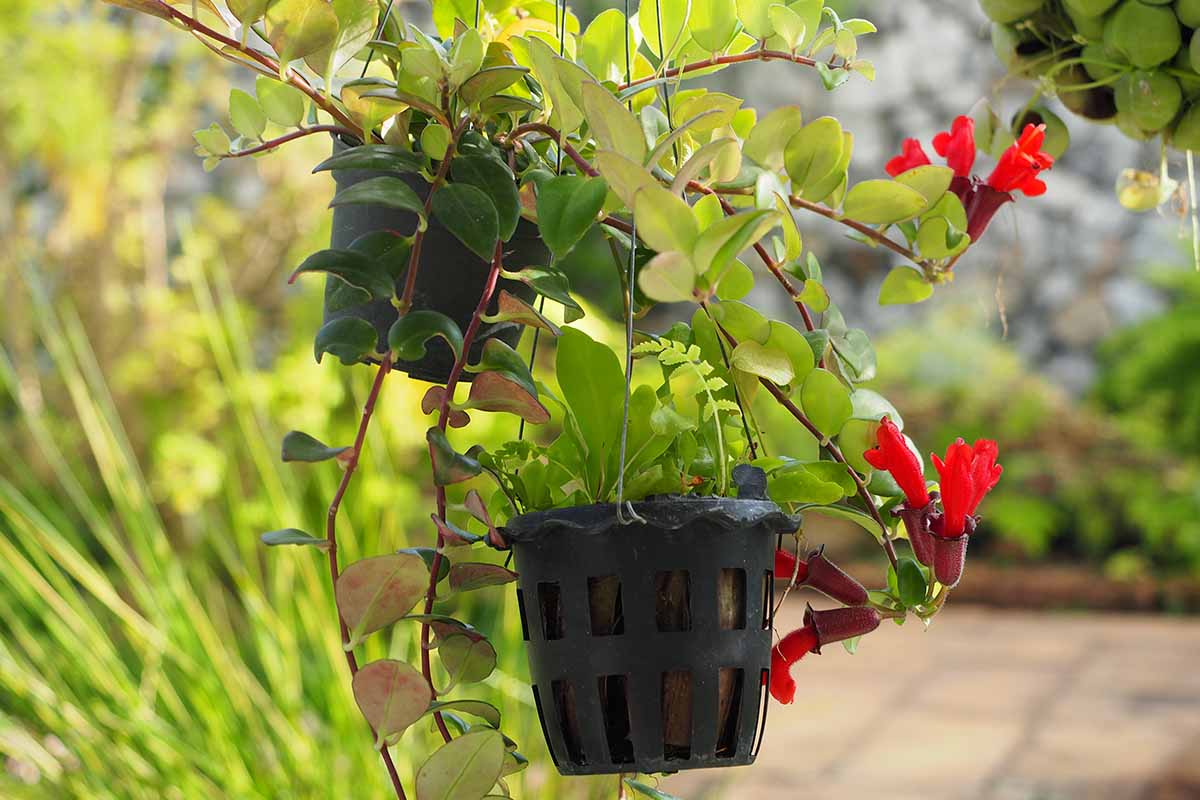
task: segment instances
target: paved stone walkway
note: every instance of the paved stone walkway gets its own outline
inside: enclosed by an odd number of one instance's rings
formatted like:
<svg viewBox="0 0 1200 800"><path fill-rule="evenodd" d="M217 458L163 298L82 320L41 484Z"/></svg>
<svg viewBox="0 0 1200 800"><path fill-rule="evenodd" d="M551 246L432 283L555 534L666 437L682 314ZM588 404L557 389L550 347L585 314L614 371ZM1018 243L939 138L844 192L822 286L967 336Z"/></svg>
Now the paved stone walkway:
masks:
<svg viewBox="0 0 1200 800"><path fill-rule="evenodd" d="M864 640L854 657L836 645L794 667L799 688L794 706L771 705L765 742L754 767L679 774L664 781L661 787L691 800L781 797L827 800L1148 800L1171 766L1200 760L1200 621L1142 616L1001 612L951 607L926 631L913 619L901 628L889 622ZM780 625L785 631L799 624L803 604L790 602ZM1200 786L1194 786L1179 797L1200 798Z"/></svg>

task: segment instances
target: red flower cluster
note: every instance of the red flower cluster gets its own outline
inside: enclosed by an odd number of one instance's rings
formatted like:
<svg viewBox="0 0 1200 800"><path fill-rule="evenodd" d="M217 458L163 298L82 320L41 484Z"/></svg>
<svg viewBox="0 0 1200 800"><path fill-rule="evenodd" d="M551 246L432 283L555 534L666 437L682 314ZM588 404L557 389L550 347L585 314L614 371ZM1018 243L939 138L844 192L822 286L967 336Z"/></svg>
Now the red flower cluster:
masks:
<svg viewBox="0 0 1200 800"><path fill-rule="evenodd" d="M996 441L980 440L969 446L960 438L948 450L944 461L935 454L931 457L939 474L940 495L928 493L925 487L924 468L920 457L909 445L907 439L890 419L883 417L877 435L878 446L864 453L864 458L875 468L888 471L905 493L905 503L894 513L904 521L915 556L922 563L933 568L937 579L948 587L954 587L962 576L967 542L976 524L975 512L983 498L997 483L1003 468L997 463L998 449ZM940 499L941 511L936 507Z"/></svg>
<svg viewBox="0 0 1200 800"><path fill-rule="evenodd" d="M1013 199L1012 193L1019 191L1030 197L1043 194L1047 187L1038 175L1053 165L1053 158L1041 150L1045 137L1045 125L1027 125L1019 138L1001 156L995 168L985 181L972 173L976 152L973 119L960 115L952 125L950 131L937 134L933 140L934 149L956 173L950 187L961 200L968 217L968 234L973 242L978 240L999 208ZM903 142L902 153L886 163L886 171L893 177L913 168L931 163L918 140L910 137Z"/></svg>
<svg viewBox="0 0 1200 800"><path fill-rule="evenodd" d="M789 704L794 700L796 685L789 668L810 652L819 654L823 646L866 634L876 629L882 621L881 615L873 608L862 606L816 611L810 605L806 611L803 627L785 635L772 651L769 689L772 696L780 703Z"/></svg>

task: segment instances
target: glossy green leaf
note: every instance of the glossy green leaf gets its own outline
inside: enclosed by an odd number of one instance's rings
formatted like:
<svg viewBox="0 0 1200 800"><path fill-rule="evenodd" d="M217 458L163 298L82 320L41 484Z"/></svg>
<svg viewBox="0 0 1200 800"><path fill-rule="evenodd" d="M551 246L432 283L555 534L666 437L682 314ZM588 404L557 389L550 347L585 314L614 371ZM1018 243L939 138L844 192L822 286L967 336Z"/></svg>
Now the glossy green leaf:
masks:
<svg viewBox="0 0 1200 800"><path fill-rule="evenodd" d="M789 355L781 350L762 345L754 341L740 342L730 355L731 365L736 369L768 380L779 386L785 386L791 383L795 376Z"/></svg>
<svg viewBox="0 0 1200 800"><path fill-rule="evenodd" d="M848 390L840 380L827 370L818 368L813 370L806 378L801 389L801 404L807 416L827 439L837 435L846 421L850 419L853 409Z"/></svg>
<svg viewBox="0 0 1200 800"><path fill-rule="evenodd" d="M423 224L425 218L424 205L407 183L400 178L391 176L378 176L351 185L336 193L329 207L352 205L376 205L397 210L409 211L418 215ZM443 187L435 196L440 195L447 187Z"/></svg>
<svg viewBox="0 0 1200 800"><path fill-rule="evenodd" d="M404 662L386 659L371 662L362 666L353 678L352 687L357 705L376 734L376 748L380 749L396 741L405 730L425 714L432 699L432 690L420 672Z"/></svg>
<svg viewBox="0 0 1200 800"><path fill-rule="evenodd" d="M423 596L429 581L429 570L419 556L407 553L395 553L359 560L347 566L337 580L336 593L339 610L349 630L347 649L355 648L368 635L392 624L407 614Z"/></svg>
<svg viewBox="0 0 1200 800"><path fill-rule="evenodd" d="M517 573L495 564L481 563L467 563L461 562L453 565L450 570L449 581L450 588L454 591L461 592L470 591L493 586L503 585L515 581L518 577Z"/></svg>
<svg viewBox="0 0 1200 800"><path fill-rule="evenodd" d="M722 52L738 32L738 5L736 0L692 0L688 27L693 39L703 48L712 53Z"/></svg>
<svg viewBox="0 0 1200 800"><path fill-rule="evenodd" d="M582 442L588 451L579 455L586 459L590 491L597 489L613 449L619 445L625 383L624 370L612 349L593 340L583 332L565 327L558 343L555 368L564 400L577 419Z"/></svg>
<svg viewBox="0 0 1200 800"><path fill-rule="evenodd" d="M288 63L331 46L336 40L338 33L338 18L332 5L324 0L272 0L266 12L267 28L267 37L275 51L279 56L281 72L287 69Z"/></svg>
<svg viewBox="0 0 1200 800"><path fill-rule="evenodd" d="M918 191L894 180L874 179L859 183L850 188L845 198L843 210L846 217L869 224L891 224L910 219L926 208L926 198Z"/></svg>
<svg viewBox="0 0 1200 800"><path fill-rule="evenodd" d="M251 140L260 140L265 130L267 121L265 113L255 98L242 90L236 88L231 90L229 101L231 122L235 130L242 136Z"/></svg>
<svg viewBox="0 0 1200 800"><path fill-rule="evenodd" d="M431 122L422 129L419 139L421 151L434 160L442 160L446 155L449 149L451 138L451 131L440 123Z"/></svg>
<svg viewBox="0 0 1200 800"><path fill-rule="evenodd" d="M885 278L881 287L878 300L880 305L910 304L920 302L931 296L934 290L932 285L919 270L906 266L897 266L891 270ZM944 220L934 220L933 222L940 222L944 224Z"/></svg>
<svg viewBox="0 0 1200 800"><path fill-rule="evenodd" d="M519 81L529 72L528 68L516 65L501 65L484 68L463 82L459 90L459 95L470 105L477 105L503 91Z"/></svg>
<svg viewBox="0 0 1200 800"><path fill-rule="evenodd" d="M298 89L268 76L259 76L256 80L255 88L257 98L268 120L285 128L299 127L303 122L308 98Z"/></svg>
<svg viewBox="0 0 1200 800"><path fill-rule="evenodd" d="M451 167L451 175L456 183L472 185L484 192L491 201L497 212L500 239L506 241L513 235L520 219L520 200L514 176L506 164L495 158L479 155L469 155L454 158Z"/></svg>
<svg viewBox="0 0 1200 800"><path fill-rule="evenodd" d="M627 107L623 104L607 89L595 83L588 82L582 86L582 96L590 131L595 138L599 148L614 151L638 164L644 162L647 152L647 147L640 124Z"/></svg>
<svg viewBox="0 0 1200 800"><path fill-rule="evenodd" d="M639 235L648 245L660 253L675 251L689 255L699 235L698 225L691 209L682 199L668 190L658 185L648 185L638 190L635 198L634 213Z"/></svg>
<svg viewBox="0 0 1200 800"><path fill-rule="evenodd" d="M924 165L913 168L894 177L895 181L915 190L924 197L925 203L922 212L934 206L948 190L954 176L954 172L950 167L933 165Z"/></svg>
<svg viewBox="0 0 1200 800"><path fill-rule="evenodd" d="M432 427L427 431L426 438L431 450L435 483L439 487L465 481L482 473L482 467L475 458L459 453L453 449L443 431L436 427Z"/></svg>
<svg viewBox="0 0 1200 800"><path fill-rule="evenodd" d="M395 286L395 279L383 263L373 260L363 253L353 250L341 250L327 249L312 254L294 271L289 279L289 283L294 282L301 274L320 272L334 276L346 284L362 290L379 299L386 299L392 297Z"/></svg>
<svg viewBox="0 0 1200 800"><path fill-rule="evenodd" d="M501 724L501 711L493 705L484 701L469 699L459 699L457 700L434 701L426 713L431 713L445 711L451 711L460 712L480 718L494 728L498 728Z"/></svg>
<svg viewBox="0 0 1200 800"><path fill-rule="evenodd" d="M607 185L602 178L586 178L564 175L547 180L539 187L537 202L538 226L544 241L556 258L560 259L566 256L596 221L607 195Z"/></svg>
<svg viewBox="0 0 1200 800"><path fill-rule="evenodd" d="M499 779L504 765L505 751L504 739L498 731L487 729L471 731L440 747L418 770L416 778L416 800L480 800L489 792Z"/></svg>
<svg viewBox="0 0 1200 800"><path fill-rule="evenodd" d="M370 144L345 149L324 160L313 169L314 173L336 170L367 170L372 171L414 173L424 168L426 161L424 156L405 148L388 145Z"/></svg>
<svg viewBox="0 0 1200 800"><path fill-rule="evenodd" d="M439 639L438 651L441 662L450 676L452 687L462 683L476 683L484 680L494 671L497 661L497 655L495 649L487 639L478 635L473 636L460 634L455 634Z"/></svg>
<svg viewBox="0 0 1200 800"><path fill-rule="evenodd" d="M784 504L810 503L825 504L833 503L843 498L846 494L843 488L836 482L827 480L802 467L798 467L773 474L768 478L768 493L771 499L777 503Z"/></svg>
<svg viewBox="0 0 1200 800"><path fill-rule="evenodd" d="M922 604L925 600L927 592L927 583L925 575L918 563L913 559L906 557L900 557L896 571L897 593L902 603L909 608Z"/></svg>
<svg viewBox="0 0 1200 800"><path fill-rule="evenodd" d="M807 124L787 141L784 151L785 168L796 188L802 191L824 179L837 168L842 158L845 139L840 123L832 117L821 117Z"/></svg>
<svg viewBox="0 0 1200 800"><path fill-rule="evenodd" d="M696 270L689 259L682 253L675 250L656 254L638 274L638 286L648 298L657 302L687 302L695 299Z"/></svg>
<svg viewBox="0 0 1200 800"><path fill-rule="evenodd" d="M439 189L432 197L432 211L441 224L474 253L485 261L492 261L499 238L499 222L497 210L488 195L477 187L465 184L450 184Z"/></svg>
<svg viewBox="0 0 1200 800"><path fill-rule="evenodd" d="M353 449L349 447L330 447L307 433L293 430L289 432L283 437L281 459L285 462L318 462L337 457Z"/></svg>
<svg viewBox="0 0 1200 800"><path fill-rule="evenodd" d="M378 335L374 327L366 320L356 317L341 317L325 323L316 335L314 343L314 356L319 364L325 352L334 355L345 365L352 365L376 354Z"/></svg>
<svg viewBox="0 0 1200 800"><path fill-rule="evenodd" d="M326 539L314 537L298 529L288 528L269 532L261 535L260 539L265 544L269 546L294 545L304 545L313 546L323 550L328 550L329 543Z"/></svg>
<svg viewBox="0 0 1200 800"><path fill-rule="evenodd" d="M461 356L463 345L463 335L455 322L442 313L430 310L413 310L399 317L389 330L388 341L389 348L396 359L406 361L418 361L426 355L426 342L435 337L442 338L450 347L456 359Z"/></svg>
<svg viewBox="0 0 1200 800"><path fill-rule="evenodd" d="M794 135L802 129L803 125L801 109L797 106L782 106L770 112L753 127L745 141L743 148L744 154L753 161L769 170L776 172L784 168L784 149Z"/></svg>

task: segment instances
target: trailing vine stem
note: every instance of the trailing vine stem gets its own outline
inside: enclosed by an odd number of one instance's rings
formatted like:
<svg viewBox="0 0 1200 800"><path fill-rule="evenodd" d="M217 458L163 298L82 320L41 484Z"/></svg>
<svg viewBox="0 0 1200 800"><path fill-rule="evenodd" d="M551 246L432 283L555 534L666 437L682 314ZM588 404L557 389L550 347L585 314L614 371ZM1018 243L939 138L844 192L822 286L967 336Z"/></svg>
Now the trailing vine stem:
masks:
<svg viewBox="0 0 1200 800"><path fill-rule="evenodd" d="M831 441L823 445L834 461L846 467L855 485L859 496L866 506L868 511L881 530L881 542L891 564L896 567L898 559L891 537L891 532L881 515L869 490L857 472L848 462L838 446ZM787 396L776 384L765 378L760 377L759 381L782 407L786 410L820 442L825 440L826 436ZM719 331L732 347L737 347L737 340L716 321Z"/></svg>
<svg viewBox="0 0 1200 800"><path fill-rule="evenodd" d="M440 406L437 427L444 432L448 426L450 406L456 388L467 361L473 343L495 292L502 266L503 242L497 242L482 294L467 329L464 333L461 353L456 360L448 377ZM443 560L442 549L445 545L444 535L438 530L435 551L430 566L430 580L425 594L424 615L432 613L437 594L437 583ZM422 673L435 699L438 691L433 687L430 653L430 625L426 619L421 624L420 634ZM445 487L438 486L436 490L437 515L441 519L445 520L447 505ZM448 743L452 738L440 713L435 711L434 719L444 741ZM431 443L428 451L432 462L435 457Z"/></svg>
<svg viewBox="0 0 1200 800"><path fill-rule="evenodd" d="M301 127L297 130L270 140L265 141L253 147L217 156L222 159L246 157L269 151L289 142L311 135L319 133L331 133L343 136L357 137L359 133L355 131L340 125L321 125Z"/></svg>
<svg viewBox="0 0 1200 800"><path fill-rule="evenodd" d="M756 61L784 60L810 67L816 67L818 60L784 51L756 49L742 53L722 55L668 69L659 74L653 74L630 80L618 86L618 92L659 79L671 79L687 73L713 67ZM845 63L834 69L849 69Z"/></svg>
<svg viewBox="0 0 1200 800"><path fill-rule="evenodd" d="M458 143L470 122L469 118L464 117L452 132L449 144L429 189L423 205L424 215L427 221L431 213L433 197L436 192L445 182ZM411 308L417 276L420 266L420 255L427 228L418 228L413 237L403 290L397 307L400 313L404 314Z"/></svg>
<svg viewBox="0 0 1200 800"><path fill-rule="evenodd" d="M341 613L336 589L339 578L338 553L336 531L336 520L341 504L358 464L368 427L385 378L391 370L392 360L390 354L383 358L364 405L358 429L349 458L346 462L341 480L329 507L326 522L326 547L331 581L337 613L342 647L345 653L348 668L352 678L357 674L359 668L353 649L347 649L350 639L348 627ZM380 751L398 800L407 800L403 786L388 748L385 744Z"/></svg>
<svg viewBox="0 0 1200 800"><path fill-rule="evenodd" d="M183 27L197 35L209 38L245 56L279 76L281 67L278 61L248 46L205 25L197 19L182 12L162 0L150 0L160 9L160 16L180 23ZM342 125L353 130L357 128L353 120L322 93L316 89L298 73L288 67L285 78L280 78L281 82L291 85L306 94L312 102L331 116ZM219 54L223 54L209 43L201 40L204 44Z"/></svg>
<svg viewBox="0 0 1200 800"><path fill-rule="evenodd" d="M533 122L529 122L518 126L502 138L502 143L507 146L512 144L517 139L531 133L541 133L553 139L559 147L560 151L572 159L581 170L591 177L597 177L600 173L571 145L567 142L561 132L548 124Z"/></svg>

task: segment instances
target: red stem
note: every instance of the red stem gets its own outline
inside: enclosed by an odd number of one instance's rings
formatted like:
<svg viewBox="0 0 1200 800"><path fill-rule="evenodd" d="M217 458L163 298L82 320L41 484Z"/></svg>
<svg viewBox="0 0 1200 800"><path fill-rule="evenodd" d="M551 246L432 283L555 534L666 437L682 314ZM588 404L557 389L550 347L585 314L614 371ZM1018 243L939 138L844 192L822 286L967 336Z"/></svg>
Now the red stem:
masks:
<svg viewBox="0 0 1200 800"><path fill-rule="evenodd" d="M816 67L817 61L811 58L787 52L762 49L758 49L742 53L717 56L698 62L694 62L666 70L659 74L654 74L634 79L618 86L619 91L661 78L671 78L694 71L719 66L755 61L784 60L807 66ZM847 69L845 65L836 68Z"/></svg>
<svg viewBox="0 0 1200 800"><path fill-rule="evenodd" d="M438 427L443 433L448 426L450 406L456 388L467 361L471 348L496 289L502 265L502 242L497 242L489 271L482 294L464 336L461 353L454 363L447 381L439 410ZM424 614L432 614L437 592L438 577L443 559L442 552L445 543L443 535L438 531L435 553L430 566L430 578L425 597ZM423 676L429 684L434 697L437 698L437 691L433 688L430 655L430 625L424 621L421 626L421 655ZM437 511L439 518L445 519L447 505L445 488L440 486L436 490ZM435 713L434 718L444 740L448 743L452 738L440 713ZM430 444L431 462L435 455Z"/></svg>
<svg viewBox="0 0 1200 800"><path fill-rule="evenodd" d="M294 140L318 133L334 133L357 138L359 133L341 125L317 125L309 127L304 127L253 147L224 155L222 158L236 158L254 155L271 150Z"/></svg>
<svg viewBox="0 0 1200 800"><path fill-rule="evenodd" d="M364 406L357 434L340 483L328 510L326 525L327 552L330 574L338 616L340 636L349 670L352 677L358 673L357 660L352 650L345 648L350 639L348 627L337 603L336 589L339 577L336 530L336 519L340 506L357 466L371 418L385 378L391 369L391 357L386 357L380 365ZM408 800L389 750L385 745L380 751L398 800Z"/></svg>
<svg viewBox="0 0 1200 800"><path fill-rule="evenodd" d="M505 141L510 142L528 133L539 132L555 140L563 152L574 161L581 171L592 177L599 176L599 172L575 149L566 141L561 132L549 125L530 121L515 128L505 137Z"/></svg>

